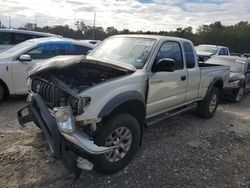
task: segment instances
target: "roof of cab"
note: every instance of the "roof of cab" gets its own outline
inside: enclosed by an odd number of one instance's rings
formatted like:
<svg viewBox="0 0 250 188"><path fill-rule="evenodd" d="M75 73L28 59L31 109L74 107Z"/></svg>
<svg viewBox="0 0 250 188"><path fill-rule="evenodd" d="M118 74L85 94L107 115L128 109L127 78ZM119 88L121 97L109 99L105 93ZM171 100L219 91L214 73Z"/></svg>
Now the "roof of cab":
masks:
<svg viewBox="0 0 250 188"><path fill-rule="evenodd" d="M124 34L120 35L115 35L111 37L129 37L142 38L146 38L158 40L158 41L163 40L169 40L182 41L186 41L191 42L190 40L182 38L175 37L169 36L156 35L138 34Z"/></svg>
<svg viewBox="0 0 250 188"><path fill-rule="evenodd" d="M52 36L56 37L62 37L62 36L54 34L42 32L32 31L25 30L13 29L0 29L0 32L11 33L16 33L27 34L34 35L51 37L49 36L54 37Z"/></svg>

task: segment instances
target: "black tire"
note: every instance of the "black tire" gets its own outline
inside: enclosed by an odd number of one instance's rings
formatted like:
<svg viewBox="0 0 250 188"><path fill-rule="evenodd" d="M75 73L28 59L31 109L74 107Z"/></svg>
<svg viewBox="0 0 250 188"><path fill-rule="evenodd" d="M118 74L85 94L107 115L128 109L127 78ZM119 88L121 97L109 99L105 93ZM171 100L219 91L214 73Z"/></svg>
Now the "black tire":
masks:
<svg viewBox="0 0 250 188"><path fill-rule="evenodd" d="M0 83L0 102L4 99L5 95L5 90L4 86Z"/></svg>
<svg viewBox="0 0 250 188"><path fill-rule="evenodd" d="M139 148L140 138L140 126L138 121L132 116L128 114L121 114L115 116L105 123L105 124L102 130L96 135L95 139L95 143L100 146L104 146L106 141L113 131L123 127L127 128L130 132L132 136L132 140L129 148L125 156L117 161L110 162L104 154L102 155L97 155L92 157L92 161L94 164L94 169L99 172L103 174L111 174L121 169L127 165L131 160L138 149Z"/></svg>
<svg viewBox="0 0 250 188"><path fill-rule="evenodd" d="M206 119L212 118L216 111L220 98L220 92L218 88L214 87L203 101L198 102L198 108L197 113L199 117ZM209 108L212 106L213 106L213 108ZM216 101L213 100L216 98ZM211 104L213 103L214 105Z"/></svg>
<svg viewBox="0 0 250 188"><path fill-rule="evenodd" d="M235 91L234 95L233 96L233 102L239 103L239 101L240 103L243 98L245 91L245 90L243 86L241 87Z"/></svg>

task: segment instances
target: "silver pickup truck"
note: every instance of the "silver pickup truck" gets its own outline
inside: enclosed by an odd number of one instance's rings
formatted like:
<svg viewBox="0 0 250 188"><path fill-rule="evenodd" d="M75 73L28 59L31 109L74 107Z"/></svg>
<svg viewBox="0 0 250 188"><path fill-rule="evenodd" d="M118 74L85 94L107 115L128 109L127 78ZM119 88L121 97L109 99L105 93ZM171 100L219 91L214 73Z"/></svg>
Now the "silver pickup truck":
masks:
<svg viewBox="0 0 250 188"><path fill-rule="evenodd" d="M206 64L198 64L197 57L192 42L185 39L170 37L147 35L121 35L108 38L87 56L59 56L48 60L36 66L29 74L28 86L30 91L29 100L29 105L18 111L18 120L21 125L32 121L41 129L49 145L54 157L62 159L67 168L79 173L79 168L87 168L93 164L95 170L105 174L112 173L126 166L135 154L142 142L143 127L174 115L190 110L197 109L197 114L203 118L211 118L215 113L220 97L220 92L228 81L230 72L229 67L225 66Z"/></svg>

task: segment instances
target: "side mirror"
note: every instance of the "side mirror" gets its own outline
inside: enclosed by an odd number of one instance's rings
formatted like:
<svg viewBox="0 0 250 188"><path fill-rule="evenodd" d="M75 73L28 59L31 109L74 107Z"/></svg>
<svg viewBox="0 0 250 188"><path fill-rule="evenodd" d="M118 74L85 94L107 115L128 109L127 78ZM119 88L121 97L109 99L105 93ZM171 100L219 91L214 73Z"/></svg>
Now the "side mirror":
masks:
<svg viewBox="0 0 250 188"><path fill-rule="evenodd" d="M31 56L27 54L23 54L25 55L21 55L19 58L20 61L31 61Z"/></svg>
<svg viewBox="0 0 250 188"><path fill-rule="evenodd" d="M174 72L176 67L175 64L175 60L168 58L163 58L156 62L152 70L154 72Z"/></svg>

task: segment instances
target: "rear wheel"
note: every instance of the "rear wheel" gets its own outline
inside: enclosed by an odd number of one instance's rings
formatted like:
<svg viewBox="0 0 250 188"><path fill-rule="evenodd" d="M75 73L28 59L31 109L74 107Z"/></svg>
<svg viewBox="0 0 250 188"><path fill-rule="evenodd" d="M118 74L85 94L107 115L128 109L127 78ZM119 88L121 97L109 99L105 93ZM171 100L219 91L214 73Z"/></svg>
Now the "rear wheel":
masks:
<svg viewBox="0 0 250 188"><path fill-rule="evenodd" d="M128 114L121 114L114 117L107 122L104 126L102 131L97 135L95 139L95 143L100 146L104 146L108 147L117 146L114 150L106 154L101 155L93 156L92 161L94 164L94 169L103 174L110 174L115 172L121 169L127 165L135 154L139 147L140 139L140 126L137 120L132 116Z"/></svg>
<svg viewBox="0 0 250 188"><path fill-rule="evenodd" d="M242 99L244 95L244 87L240 87L235 93L234 96L234 100L233 98L234 102L239 103Z"/></svg>
<svg viewBox="0 0 250 188"><path fill-rule="evenodd" d="M198 110L197 112L200 117L207 119L213 117L214 114L217 108L220 98L220 93L218 88L214 87L206 98L202 101L198 103Z"/></svg>

